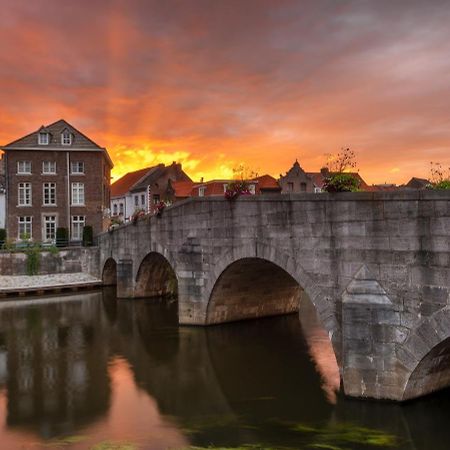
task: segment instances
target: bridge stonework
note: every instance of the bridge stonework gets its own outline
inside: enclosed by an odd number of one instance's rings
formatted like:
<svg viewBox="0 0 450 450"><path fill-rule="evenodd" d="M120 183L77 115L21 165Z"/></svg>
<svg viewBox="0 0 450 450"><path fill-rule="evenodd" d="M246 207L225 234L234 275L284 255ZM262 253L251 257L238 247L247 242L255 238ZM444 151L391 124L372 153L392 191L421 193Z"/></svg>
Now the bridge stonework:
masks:
<svg viewBox="0 0 450 450"><path fill-rule="evenodd" d="M111 267L111 259L117 264L117 296L128 298L144 294L147 281L140 278L147 273L153 292L166 292L167 268L157 269L163 263L173 270L178 283L179 323L187 325L205 325L293 312L297 310L299 298L305 296L314 304L320 321L328 332L340 370L344 392L350 396L366 398L404 400L420 396L450 385L450 194L443 192L422 191L390 193L305 194L274 196L243 197L231 202L221 198L198 198L180 202L165 210L161 217L146 218L99 236L101 267ZM140 269L144 262L148 270Z"/></svg>

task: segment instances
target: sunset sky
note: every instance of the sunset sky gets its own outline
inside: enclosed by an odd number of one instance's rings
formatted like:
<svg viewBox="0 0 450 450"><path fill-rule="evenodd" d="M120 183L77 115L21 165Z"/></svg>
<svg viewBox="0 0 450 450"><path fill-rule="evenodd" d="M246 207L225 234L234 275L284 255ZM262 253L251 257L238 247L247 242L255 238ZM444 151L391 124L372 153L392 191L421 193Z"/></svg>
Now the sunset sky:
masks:
<svg viewBox="0 0 450 450"><path fill-rule="evenodd" d="M100 144L107 147L116 166L113 173L115 179L127 171L161 162L179 161L193 178L229 177L240 162L260 172L276 176L289 169L296 157L307 171L319 170L328 154L348 146L356 152L361 175L370 183L407 181L412 175L428 177L431 160L450 166L450 1L380 0L177 0L76 0L1 0L0 29L0 145L63 117Z"/></svg>

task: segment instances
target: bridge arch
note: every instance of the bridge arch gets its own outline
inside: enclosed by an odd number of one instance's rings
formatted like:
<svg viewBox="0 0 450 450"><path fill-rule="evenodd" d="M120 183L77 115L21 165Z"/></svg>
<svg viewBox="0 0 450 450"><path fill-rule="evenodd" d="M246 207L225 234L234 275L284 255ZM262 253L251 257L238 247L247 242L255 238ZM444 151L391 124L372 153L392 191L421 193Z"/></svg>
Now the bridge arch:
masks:
<svg viewBox="0 0 450 450"><path fill-rule="evenodd" d="M448 307L438 311L431 316L423 320L414 330L400 349L399 355L399 359L403 366L409 368L410 370L406 380L403 396L403 400L411 399L437 391L450 386L450 308Z"/></svg>
<svg viewBox="0 0 450 450"><path fill-rule="evenodd" d="M207 324L219 323L298 312L301 292L301 287L293 277L277 265L265 259L256 257L252 258L247 257L236 260L225 269L218 278L210 295L207 308Z"/></svg>
<svg viewBox="0 0 450 450"><path fill-rule="evenodd" d="M117 284L117 264L114 258L110 257L111 258L106 259L105 264L104 262L102 273L102 277L103 285L106 286L112 286Z"/></svg>
<svg viewBox="0 0 450 450"><path fill-rule="evenodd" d="M177 296L178 292L178 282L175 270L170 263L167 258L160 253L152 251L145 256L139 264L135 280L134 297L150 297Z"/></svg>
<svg viewBox="0 0 450 450"><path fill-rule="evenodd" d="M249 259L251 260L256 259L264 261L275 266L276 273L282 278L281 272L283 272L287 280L294 280L297 284L300 290L304 291L307 296L317 310L319 319L324 327L327 331L331 340L334 340L335 334L338 330L338 326L331 300L325 296L306 272L298 261L292 256L274 246L260 242L249 244L224 252L217 257L209 278L205 286L205 297L207 300L206 324L218 323L210 319L213 313L214 304L210 301L213 300L213 293L217 293L217 283L226 281L225 274L226 270L239 260ZM264 264L265 269L270 266ZM288 282L290 286L293 283Z"/></svg>

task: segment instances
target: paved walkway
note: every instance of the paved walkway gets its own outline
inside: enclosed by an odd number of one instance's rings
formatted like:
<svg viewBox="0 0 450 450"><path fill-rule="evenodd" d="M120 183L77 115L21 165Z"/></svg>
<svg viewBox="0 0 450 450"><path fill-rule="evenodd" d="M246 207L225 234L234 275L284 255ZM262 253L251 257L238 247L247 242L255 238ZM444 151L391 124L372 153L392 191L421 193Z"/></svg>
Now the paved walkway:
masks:
<svg viewBox="0 0 450 450"><path fill-rule="evenodd" d="M56 286L74 286L100 282L102 281L86 273L72 273L68 274L56 274L27 276L0 276L0 291L10 291L14 289L23 289L44 288Z"/></svg>

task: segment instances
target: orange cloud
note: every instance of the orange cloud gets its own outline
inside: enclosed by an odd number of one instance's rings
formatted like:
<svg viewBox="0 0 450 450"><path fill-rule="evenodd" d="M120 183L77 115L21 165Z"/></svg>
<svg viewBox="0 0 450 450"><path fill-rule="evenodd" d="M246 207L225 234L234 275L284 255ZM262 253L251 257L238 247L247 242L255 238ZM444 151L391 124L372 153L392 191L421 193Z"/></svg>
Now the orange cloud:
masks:
<svg viewBox="0 0 450 450"><path fill-rule="evenodd" d="M427 177L431 160L449 164L450 106L447 77L450 70L450 5L440 1L415 2L405 11L401 4L384 0L373 2L300 2L288 0L207 1L193 0L188 2L148 0L77 2L3 0L0 21L0 101L0 142L5 143L62 117L109 149L116 166L114 176L152 163L179 160L193 178L226 178L241 161L259 172L277 176L288 169L297 157L306 170L317 170L326 162L326 155L348 146L356 152L361 175L369 182L404 182L411 176Z"/></svg>

